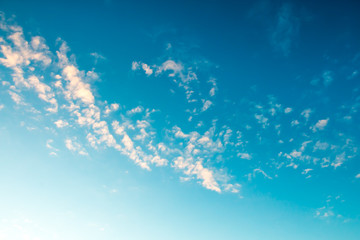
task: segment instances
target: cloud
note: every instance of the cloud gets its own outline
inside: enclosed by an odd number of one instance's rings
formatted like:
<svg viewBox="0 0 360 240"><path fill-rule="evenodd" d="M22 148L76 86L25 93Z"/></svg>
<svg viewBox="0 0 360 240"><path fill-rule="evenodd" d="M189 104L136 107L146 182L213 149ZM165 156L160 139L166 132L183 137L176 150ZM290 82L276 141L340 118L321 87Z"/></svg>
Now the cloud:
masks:
<svg viewBox="0 0 360 240"><path fill-rule="evenodd" d="M197 178L201 180L201 184L206 188L217 192L221 192L221 189L219 188L219 184L215 181L214 176L212 171L208 169L203 167L203 166L200 160L194 163L189 159L185 159L184 157L180 156L174 162L174 167L180 169L186 169L185 174L190 175L195 175Z"/></svg>
<svg viewBox="0 0 360 240"><path fill-rule="evenodd" d="M139 62L133 61L132 64L132 70L135 71L140 69L141 68L142 68L147 76L149 76L153 74L153 70L148 64L140 62L139 60Z"/></svg>
<svg viewBox="0 0 360 240"><path fill-rule="evenodd" d="M306 109L302 111L301 114L306 120L306 122L309 118L311 113L312 113L314 112L310 109Z"/></svg>
<svg viewBox="0 0 360 240"><path fill-rule="evenodd" d="M356 175L355 178L360 178L360 173Z"/></svg>
<svg viewBox="0 0 360 240"><path fill-rule="evenodd" d="M78 100L82 103L88 105L93 104L95 100L91 90L90 89L90 85L86 83L83 82L80 76L80 72L74 65L67 63L65 63L69 65L67 65L63 68L62 73L63 78L68 82L66 95L68 99ZM65 52L63 52L59 54L65 54Z"/></svg>
<svg viewBox="0 0 360 240"><path fill-rule="evenodd" d="M250 160L252 158L250 154L246 153L239 153L236 155L242 159Z"/></svg>
<svg viewBox="0 0 360 240"><path fill-rule="evenodd" d="M282 52L283 56L288 56L293 46L294 37L295 38L299 35L300 23L299 18L294 15L293 6L288 3L284 3L280 8L277 13L275 25L271 28L271 36L270 40L272 45L276 51Z"/></svg>
<svg viewBox="0 0 360 240"><path fill-rule="evenodd" d="M287 114L291 112L292 112L293 109L289 107L287 107L286 109L285 107L284 113Z"/></svg>
<svg viewBox="0 0 360 240"><path fill-rule="evenodd" d="M74 140L68 138L68 139L65 140L65 144L66 148L73 152L77 152L80 156L81 155L87 156L88 154L79 143Z"/></svg>
<svg viewBox="0 0 360 240"><path fill-rule="evenodd" d="M208 82L212 85L211 88L209 92L209 94L211 97L215 96L215 95L218 90L217 83L216 84L216 79L214 78L210 78L210 80Z"/></svg>
<svg viewBox="0 0 360 240"><path fill-rule="evenodd" d="M54 124L55 124L57 128L62 128L68 126L69 124L67 121L59 119L60 120L55 121Z"/></svg>
<svg viewBox="0 0 360 240"><path fill-rule="evenodd" d="M219 167L228 157L241 158L257 163L262 153L256 154L249 152L253 144L252 137L267 142L274 140L274 144L279 143L281 125L281 134L286 131L286 127L298 125L291 129L293 136L281 136L283 148L289 147L279 154L277 147L266 152L270 159L283 158L280 162L273 161L276 167L289 166L296 168L301 164L305 166L298 169L314 169L312 165L339 167L348 159L356 155L356 150L350 150L350 143L336 145L330 141L317 139L314 133L326 127L328 119L321 120L312 127L313 132L309 131L304 119L290 121L288 117L282 118L286 114L293 112L292 108L285 108L272 97L263 104L256 104L256 114L245 115L243 124L237 129L231 120L225 122L230 126L217 124L217 119L199 118L200 114L216 104L218 90L216 80L200 70L198 65L172 58L156 64L148 64L141 62L133 62L131 68L147 75L167 77L184 92L186 108L192 120L186 123L172 122L165 117L166 124L161 125L161 131L157 128L159 124L150 114L155 111L141 106L131 109L117 103L109 104L96 94L90 79L98 76L94 69L90 71L80 70L65 41L58 40L59 50L53 55L41 37L37 37L26 43L19 34L0 43L4 50L2 64L11 70L9 82L3 85L20 105L30 98L26 91L34 93L35 98L41 99L45 107L55 109L59 103L58 110L42 115L49 120L49 125L59 128L70 126L64 134L76 129L76 133L83 131L84 138L89 142L83 143L81 137L65 137L65 145L70 151L86 155L90 146L95 149L112 148L142 168L149 170L154 168L167 166L177 172L182 179L198 181L204 188L219 192L227 191L237 193L240 187L225 170ZM267 178L272 179L267 173L269 165L260 165L250 173L250 177L260 174ZM308 121L312 113L312 109L306 109L300 114ZM58 134L63 129L50 129ZM263 129L254 125L254 121L258 122ZM119 112L109 116L114 110ZM299 147L294 147L298 139ZM332 149L331 154L325 150ZM218 122L224 122L222 117ZM16 45L16 41L23 42ZM9 36L14 34L10 31Z"/></svg>
<svg viewBox="0 0 360 240"><path fill-rule="evenodd" d="M204 99L202 110L203 112L209 109L212 104L213 104L210 100L206 100L206 102Z"/></svg>
<svg viewBox="0 0 360 240"><path fill-rule="evenodd" d="M219 138L214 140L214 130L209 130L202 136L194 132L186 134L179 129L175 136L182 137L188 142L185 148L180 145L170 147L162 143L156 144L153 134L144 130L152 127L146 120L137 120L136 124L131 124L131 118L136 112L141 116L149 117L150 112L139 106L126 112L126 117L122 115L122 122L113 121L112 126L115 133L120 139L118 143L108 127L108 123L102 119L102 111L105 115L120 108L118 104L106 105L104 112L97 106L91 85L85 81L89 75L79 69L73 58L69 59L67 55L70 50L65 41L59 40L61 44L59 49L56 53L57 60L52 65L52 75L56 81L57 95L48 84L44 83L44 79L35 75L28 79L23 77L21 68L17 66L23 64L25 58L20 54L14 55L12 49L8 48L9 56L2 62L13 68L16 74L13 78L15 84L24 86L37 92L40 99L52 103L54 99L64 97L60 102L65 102L61 108L68 111L72 118L55 120L54 124L59 128L69 126L71 120L80 127L86 127L87 131L86 139L93 148L97 149L100 145L114 148L122 154L127 156L142 168L149 170L151 165L160 166L168 165L168 159L179 159L179 155L186 157L186 165L178 165L175 160L171 164L174 168L183 169L183 174L196 178L206 188L218 192L225 191L238 192L239 184L229 184L227 175L204 165L204 157L223 151L224 145ZM190 84L198 77L189 69L185 70L183 64L168 60L159 66L155 66L157 73L170 72L169 77L179 77L178 85L186 90L189 102L193 92ZM65 142L66 148L81 155L89 155L84 147L78 142L77 138L66 137ZM35 38L32 45L36 49L46 49L39 56L51 55L41 38ZM152 68L144 63L134 62L132 67L135 71L141 67L147 75L152 74ZM209 83L215 89L210 91L215 95L216 83L213 78ZM213 103L208 99L203 106L205 110ZM20 103L20 95L11 91L14 98ZM43 59L44 65L52 64L43 57L33 59ZM127 130L138 131L138 134L130 134ZM48 141L47 147L51 147L52 141ZM91 76L97 76L96 72L92 71ZM53 151L53 156L57 153Z"/></svg>
<svg viewBox="0 0 360 240"><path fill-rule="evenodd" d="M143 107L139 106L137 106L137 107L127 111L127 115L132 115L138 113L140 113L144 111Z"/></svg>
<svg viewBox="0 0 360 240"><path fill-rule="evenodd" d="M327 87L332 83L334 79L334 75L332 71L326 70L321 75L314 78L310 83L311 85L315 86L319 84L322 79L323 86Z"/></svg>
<svg viewBox="0 0 360 240"><path fill-rule="evenodd" d="M325 71L322 75L324 87L325 85L326 87L330 85L333 81L333 73L330 71Z"/></svg>
<svg viewBox="0 0 360 240"><path fill-rule="evenodd" d="M9 95L10 93L11 98L16 104L21 105L19 104L24 104L22 97L18 94L12 91L8 91Z"/></svg>
<svg viewBox="0 0 360 240"><path fill-rule="evenodd" d="M95 58L95 63L96 65L98 61L101 60L106 60L106 58L102 55L96 52L91 53L89 54Z"/></svg>
<svg viewBox="0 0 360 240"><path fill-rule="evenodd" d="M313 151L320 150L327 150L329 146L329 144L325 142L317 141L313 149L315 150Z"/></svg>
<svg viewBox="0 0 360 240"><path fill-rule="evenodd" d="M214 102L202 98L206 94L213 98L218 90L216 79L210 76L207 82L208 86L205 93L205 90L199 87L199 80L197 74L194 70L199 70L199 63L197 61L186 63L169 59L159 64L151 64L151 69L149 64L146 64L140 61L134 61L132 64L132 68L134 71L142 68L145 70L145 74L150 75L153 73L152 70L156 71L155 72L155 77L157 77L165 75L181 89L184 91L187 103L191 104L192 110L188 109L187 113L188 112L191 116L198 115L202 112L206 111ZM199 105L196 107L192 107L196 104ZM200 103L203 106L199 106ZM205 62L208 64L208 61ZM175 92L171 90L173 93Z"/></svg>
<svg viewBox="0 0 360 240"><path fill-rule="evenodd" d="M33 87L38 94L38 97L44 101L49 103L54 107L50 108L47 108L46 110L54 113L58 111L58 104L56 99L55 98L55 94L53 93L51 88L46 84L42 82L35 76L30 76L28 80L29 83L31 87Z"/></svg>
<svg viewBox="0 0 360 240"><path fill-rule="evenodd" d="M323 129L327 126L329 119L328 117L327 119L323 119L318 121L314 126L310 127L310 130L311 128L313 132L318 132L316 131L325 130Z"/></svg>
<svg viewBox="0 0 360 240"><path fill-rule="evenodd" d="M57 156L57 152L60 150L52 146L53 141L54 142L52 139L48 139L46 142L46 147L52 151L49 153L51 156Z"/></svg>
<svg viewBox="0 0 360 240"><path fill-rule="evenodd" d="M173 77L176 74L181 74L182 71L184 67L183 67L181 63L176 63L175 61L171 60L167 60L157 69L156 73L159 74L166 71L171 71L174 73L170 73L169 76ZM184 82L188 81L185 79L182 79L185 80Z"/></svg>
<svg viewBox="0 0 360 240"><path fill-rule="evenodd" d="M295 126L300 124L298 120L294 120L291 122L291 126Z"/></svg>
<svg viewBox="0 0 360 240"><path fill-rule="evenodd" d="M253 172L252 177L255 177L256 175L256 173L258 173L262 174L265 178L272 179L272 177L271 177L262 170L263 169L258 168L256 169L254 169ZM250 181L251 179L251 175L252 174L248 175Z"/></svg>
<svg viewBox="0 0 360 240"><path fill-rule="evenodd" d="M146 65L148 64L142 63L142 67L145 72L146 75L150 76L153 72L153 70L149 67L151 66Z"/></svg>
<svg viewBox="0 0 360 240"><path fill-rule="evenodd" d="M309 169L303 169L305 170L301 173L305 175L306 175L311 171L313 171L313 169L307 168Z"/></svg>
<svg viewBox="0 0 360 240"><path fill-rule="evenodd" d="M335 158L335 160L331 163L331 167L332 165L335 169L340 166L345 162L346 158L346 153L344 152L340 154L337 154Z"/></svg>
<svg viewBox="0 0 360 240"><path fill-rule="evenodd" d="M318 208L315 212L315 217L318 218L324 219L332 217L335 215L333 211L333 207L329 207L323 206L325 207Z"/></svg>
<svg viewBox="0 0 360 240"><path fill-rule="evenodd" d="M257 120L259 124L261 124L263 128L265 128L269 125L268 120L270 119L266 118L263 114L255 114L254 116L256 120Z"/></svg>
<svg viewBox="0 0 360 240"><path fill-rule="evenodd" d="M132 64L132 70L134 71L139 69L140 67L140 63L139 63L135 61L133 61Z"/></svg>
<svg viewBox="0 0 360 240"><path fill-rule="evenodd" d="M113 112L117 111L118 109L119 111L120 105L116 103L112 103L114 104L110 104L110 106L106 106L105 108L104 115L106 116Z"/></svg>

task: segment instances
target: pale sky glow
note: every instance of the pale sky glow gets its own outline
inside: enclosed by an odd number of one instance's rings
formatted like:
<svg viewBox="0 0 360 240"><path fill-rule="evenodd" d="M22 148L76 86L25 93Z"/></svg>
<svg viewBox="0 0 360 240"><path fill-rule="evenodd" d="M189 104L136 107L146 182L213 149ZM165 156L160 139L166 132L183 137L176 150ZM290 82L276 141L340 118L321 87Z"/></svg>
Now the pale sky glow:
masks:
<svg viewBox="0 0 360 240"><path fill-rule="evenodd" d="M360 117L360 47L358 26L360 5L356 2L313 3L309 1L225 1L167 2L95 1L57 2L37 1L30 3L13 0L0 3L0 197L0 240L96 239L235 239L357 239L360 235L360 130L358 124Z"/></svg>

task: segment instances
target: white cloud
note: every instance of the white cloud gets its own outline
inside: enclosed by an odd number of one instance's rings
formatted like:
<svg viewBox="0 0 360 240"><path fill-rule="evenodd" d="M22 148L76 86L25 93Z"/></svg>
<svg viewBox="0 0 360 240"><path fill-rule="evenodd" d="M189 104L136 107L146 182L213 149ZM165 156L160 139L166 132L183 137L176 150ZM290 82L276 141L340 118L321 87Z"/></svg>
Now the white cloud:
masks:
<svg viewBox="0 0 360 240"><path fill-rule="evenodd" d="M95 58L95 64L97 64L98 60L106 60L106 58L102 55L96 52L91 53L89 54Z"/></svg>
<svg viewBox="0 0 360 240"><path fill-rule="evenodd" d="M195 162L197 163L192 163L191 158L187 159L183 157L178 157L178 158L174 160L174 167L180 169L186 169L185 174L190 175L195 175L198 179L202 181L201 184L206 188L217 192L221 192L221 189L219 188L219 184L215 181L214 176L212 171L208 169L203 167L201 161Z"/></svg>
<svg viewBox="0 0 360 240"><path fill-rule="evenodd" d="M302 111L301 115L307 120L309 119L310 115L313 111L310 109L306 109Z"/></svg>
<svg viewBox="0 0 360 240"><path fill-rule="evenodd" d="M180 73L183 69L183 67L181 63L177 63L172 60L167 60L160 66L156 72L158 74L164 71L168 71L170 70L174 72L170 74L168 75L174 77L176 75L174 74Z"/></svg>
<svg viewBox="0 0 360 240"><path fill-rule="evenodd" d="M130 115L143 112L144 108L143 110L143 107L139 106L137 107L127 111L127 115Z"/></svg>
<svg viewBox="0 0 360 240"><path fill-rule="evenodd" d="M209 92L209 95L212 97L216 94L217 90L218 90L216 80L215 78L212 78L208 81L212 86Z"/></svg>
<svg viewBox="0 0 360 240"><path fill-rule="evenodd" d="M66 96L70 99L79 100L83 103L87 105L93 104L94 102L94 97L91 91L90 86L89 84L83 82L80 76L80 71L73 65L68 65L63 68L62 75L64 79L68 82L67 86L66 86L68 91Z"/></svg>
<svg viewBox="0 0 360 240"><path fill-rule="evenodd" d="M38 94L38 97L44 101L50 103L52 106L52 108L47 108L46 110L54 113L58 111L58 104L56 98L55 100L55 95L52 91L52 90L49 86L42 82L35 76L30 76L28 80L29 83L31 87L33 87Z"/></svg>
<svg viewBox="0 0 360 240"><path fill-rule="evenodd" d="M333 207L329 207L326 206L319 208L315 211L315 217L317 218L326 219L330 217L333 217L335 215L333 211Z"/></svg>
<svg viewBox="0 0 360 240"><path fill-rule="evenodd" d="M139 69L140 67L140 63L139 63L135 61L133 61L132 64L132 70L134 71Z"/></svg>
<svg viewBox="0 0 360 240"><path fill-rule="evenodd" d="M82 147L79 143L74 140L68 138L68 139L65 140L65 144L66 148L73 152L77 152L79 155L83 155L87 156L88 154Z"/></svg>
<svg viewBox="0 0 360 240"><path fill-rule="evenodd" d="M267 119L263 114L255 114L254 116L256 120L257 118L258 123L262 125L263 128L265 128L269 125L268 121L268 117Z"/></svg>
<svg viewBox="0 0 360 240"><path fill-rule="evenodd" d="M21 96L28 96L26 93L22 94L23 89L36 93L40 99L52 105L46 110L57 113L57 102L62 104L60 109L61 113L57 118L49 118L58 129L68 126L83 127L88 142L95 149L100 145L113 148L129 158L142 168L150 170L150 166L163 166L169 164L190 179L196 179L206 188L218 192L224 191L239 192L240 185L235 183L229 183L231 178L223 170L214 168L211 160L219 160L227 145L231 145L231 131L223 127L220 133L215 134L216 130L215 124L202 134L194 131L185 133L179 128L164 129L170 135L169 146L163 142L157 143L156 134L152 129L152 121L148 120L150 114L155 111L144 110L141 106L127 111L125 116L121 114L121 123L114 120L112 124L115 135L110 132L108 122L103 119L105 115L120 108L118 104L104 105L98 106L90 83L93 78L98 78L98 74L94 70L88 71L80 70L77 66L74 55L68 54L70 50L65 41L58 40L61 44L56 54L51 53L44 40L40 37L33 37L30 43L25 40L21 28L14 28L15 33L10 31L8 39L13 42L14 48L4 40L0 41L2 57L0 63L12 70L12 83L6 85L12 90L8 92L14 100L20 104L23 102ZM191 113L195 117L199 110L206 111L213 103L209 100L202 100L201 96L209 94L211 98L216 94L217 88L215 79L211 79L207 82L211 86L204 92L197 92L197 76L192 70L199 68L196 64L188 66L179 61L167 60L159 66L136 62L132 63L132 70L144 69L146 75L151 75L155 70L155 75L168 73L168 75L184 92L189 104L198 104ZM78 141L76 137L72 138L66 137L64 140L66 148L81 155L88 155L87 151ZM49 140L45 146L52 150L51 155L56 155L57 150L52 146L53 141ZM53 84L45 83L47 79L53 80ZM66 110L71 117L66 118ZM49 71L49 78L44 74ZM92 54L96 58L100 56ZM55 86L54 92L51 86ZM44 117L50 115L44 113ZM119 139L117 144L115 137ZM144 112L144 114L133 115Z"/></svg>
<svg viewBox="0 0 360 240"><path fill-rule="evenodd" d="M300 124L298 120L294 120L291 122L291 126L295 126Z"/></svg>
<svg viewBox="0 0 360 240"><path fill-rule="evenodd" d="M56 156L57 155L56 152L59 151L58 149L52 146L53 141L52 139L48 139L46 142L46 147L51 150L53 151L49 154L52 155Z"/></svg>
<svg viewBox="0 0 360 240"><path fill-rule="evenodd" d="M329 145L329 144L325 142L317 141L314 146L314 151L319 150L324 150L328 149Z"/></svg>
<svg viewBox="0 0 360 240"><path fill-rule="evenodd" d="M145 72L146 75L150 76L153 72L153 70L149 67L151 66L146 65L148 64L142 63L142 67Z"/></svg>
<svg viewBox="0 0 360 240"><path fill-rule="evenodd" d="M356 175L355 178L360 178L360 173Z"/></svg>
<svg viewBox="0 0 360 240"><path fill-rule="evenodd" d="M203 102L202 112L203 110L203 112L210 108L210 107L213 103L209 100L207 100Z"/></svg>
<svg viewBox="0 0 360 240"><path fill-rule="evenodd" d="M21 96L18 94L14 92L10 91L8 91L12 99L16 104L21 105L19 104L24 104L24 103Z"/></svg>
<svg viewBox="0 0 360 240"><path fill-rule="evenodd" d="M295 150L294 150L290 153L290 157L291 156L294 158L299 158L302 154L302 152Z"/></svg>
<svg viewBox="0 0 360 240"><path fill-rule="evenodd" d="M246 153L239 153L236 155L242 159L250 160L252 158L250 154Z"/></svg>
<svg viewBox="0 0 360 240"><path fill-rule="evenodd" d="M157 166L166 166L168 164L168 160L160 157L161 156L156 156L151 159L151 163L153 163Z"/></svg>
<svg viewBox="0 0 360 240"><path fill-rule="evenodd" d="M115 111L119 110L120 106L119 104L115 103L111 104L110 106L111 107L107 106L106 105L104 113L105 115L109 115L111 112L115 112Z"/></svg>
<svg viewBox="0 0 360 240"><path fill-rule="evenodd" d="M306 175L311 171L313 171L313 169L307 168L309 169L303 169L305 170L301 173L305 175Z"/></svg>
<svg viewBox="0 0 360 240"><path fill-rule="evenodd" d="M272 179L272 177L271 177L262 170L258 168L256 169L254 169L253 172L253 177L257 176L256 175L256 173L261 173L265 178Z"/></svg>
<svg viewBox="0 0 360 240"><path fill-rule="evenodd" d="M314 126L310 127L310 130L311 128L313 132L316 132L320 130L325 130L323 129L327 126L329 119L328 117L327 119L323 119L318 121Z"/></svg>
<svg viewBox="0 0 360 240"><path fill-rule="evenodd" d="M287 107L286 109L285 107L284 113L287 114L291 112L292 112L293 109L289 107Z"/></svg>
<svg viewBox="0 0 360 240"><path fill-rule="evenodd" d="M228 191L234 193L238 193L240 192L240 188L243 187L239 184L238 183L234 184L225 184L224 191Z"/></svg>
<svg viewBox="0 0 360 240"><path fill-rule="evenodd" d="M68 126L69 124L67 121L59 119L60 120L55 121L54 124L55 124L57 128L62 128Z"/></svg>
<svg viewBox="0 0 360 240"><path fill-rule="evenodd" d="M340 154L337 154L334 161L334 162L331 163L331 167L332 165L335 169L340 166L345 162L346 158L346 153L344 152Z"/></svg>

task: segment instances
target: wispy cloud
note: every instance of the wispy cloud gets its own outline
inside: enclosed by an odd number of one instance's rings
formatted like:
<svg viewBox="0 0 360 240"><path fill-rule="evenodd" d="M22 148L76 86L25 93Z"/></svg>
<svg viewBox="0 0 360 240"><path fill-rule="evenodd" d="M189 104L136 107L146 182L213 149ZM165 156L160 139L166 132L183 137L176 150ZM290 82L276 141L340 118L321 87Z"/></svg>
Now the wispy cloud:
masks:
<svg viewBox="0 0 360 240"><path fill-rule="evenodd" d="M271 29L271 43L275 50L281 52L285 56L289 55L294 44L294 39L298 36L300 27L300 20L295 14L293 10L293 6L289 3L284 3L278 10L276 16L276 20L274 25Z"/></svg>
<svg viewBox="0 0 360 240"><path fill-rule="evenodd" d="M65 144L66 148L73 152L77 152L79 155L83 155L87 156L88 154L80 144L81 143L79 143L74 139L69 139L69 138L65 140Z"/></svg>

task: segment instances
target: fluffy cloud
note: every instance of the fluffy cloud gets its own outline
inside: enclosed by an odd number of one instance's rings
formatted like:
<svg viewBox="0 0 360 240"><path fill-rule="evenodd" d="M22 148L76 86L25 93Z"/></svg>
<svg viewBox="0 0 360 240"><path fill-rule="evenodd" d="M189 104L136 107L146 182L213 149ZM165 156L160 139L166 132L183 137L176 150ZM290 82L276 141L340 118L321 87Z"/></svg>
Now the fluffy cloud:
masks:
<svg viewBox="0 0 360 240"><path fill-rule="evenodd" d="M60 120L55 121L54 124L55 124L57 128L62 128L68 126L69 124L67 121L59 119Z"/></svg>
<svg viewBox="0 0 360 240"><path fill-rule="evenodd" d="M318 121L314 126L310 127L311 128L313 132L318 132L316 131L325 130L323 129L327 126L329 119L328 117L327 119L323 119Z"/></svg>
<svg viewBox="0 0 360 240"><path fill-rule="evenodd" d="M291 112L292 112L293 109L289 107L287 107L286 109L285 107L284 113L287 114Z"/></svg>

